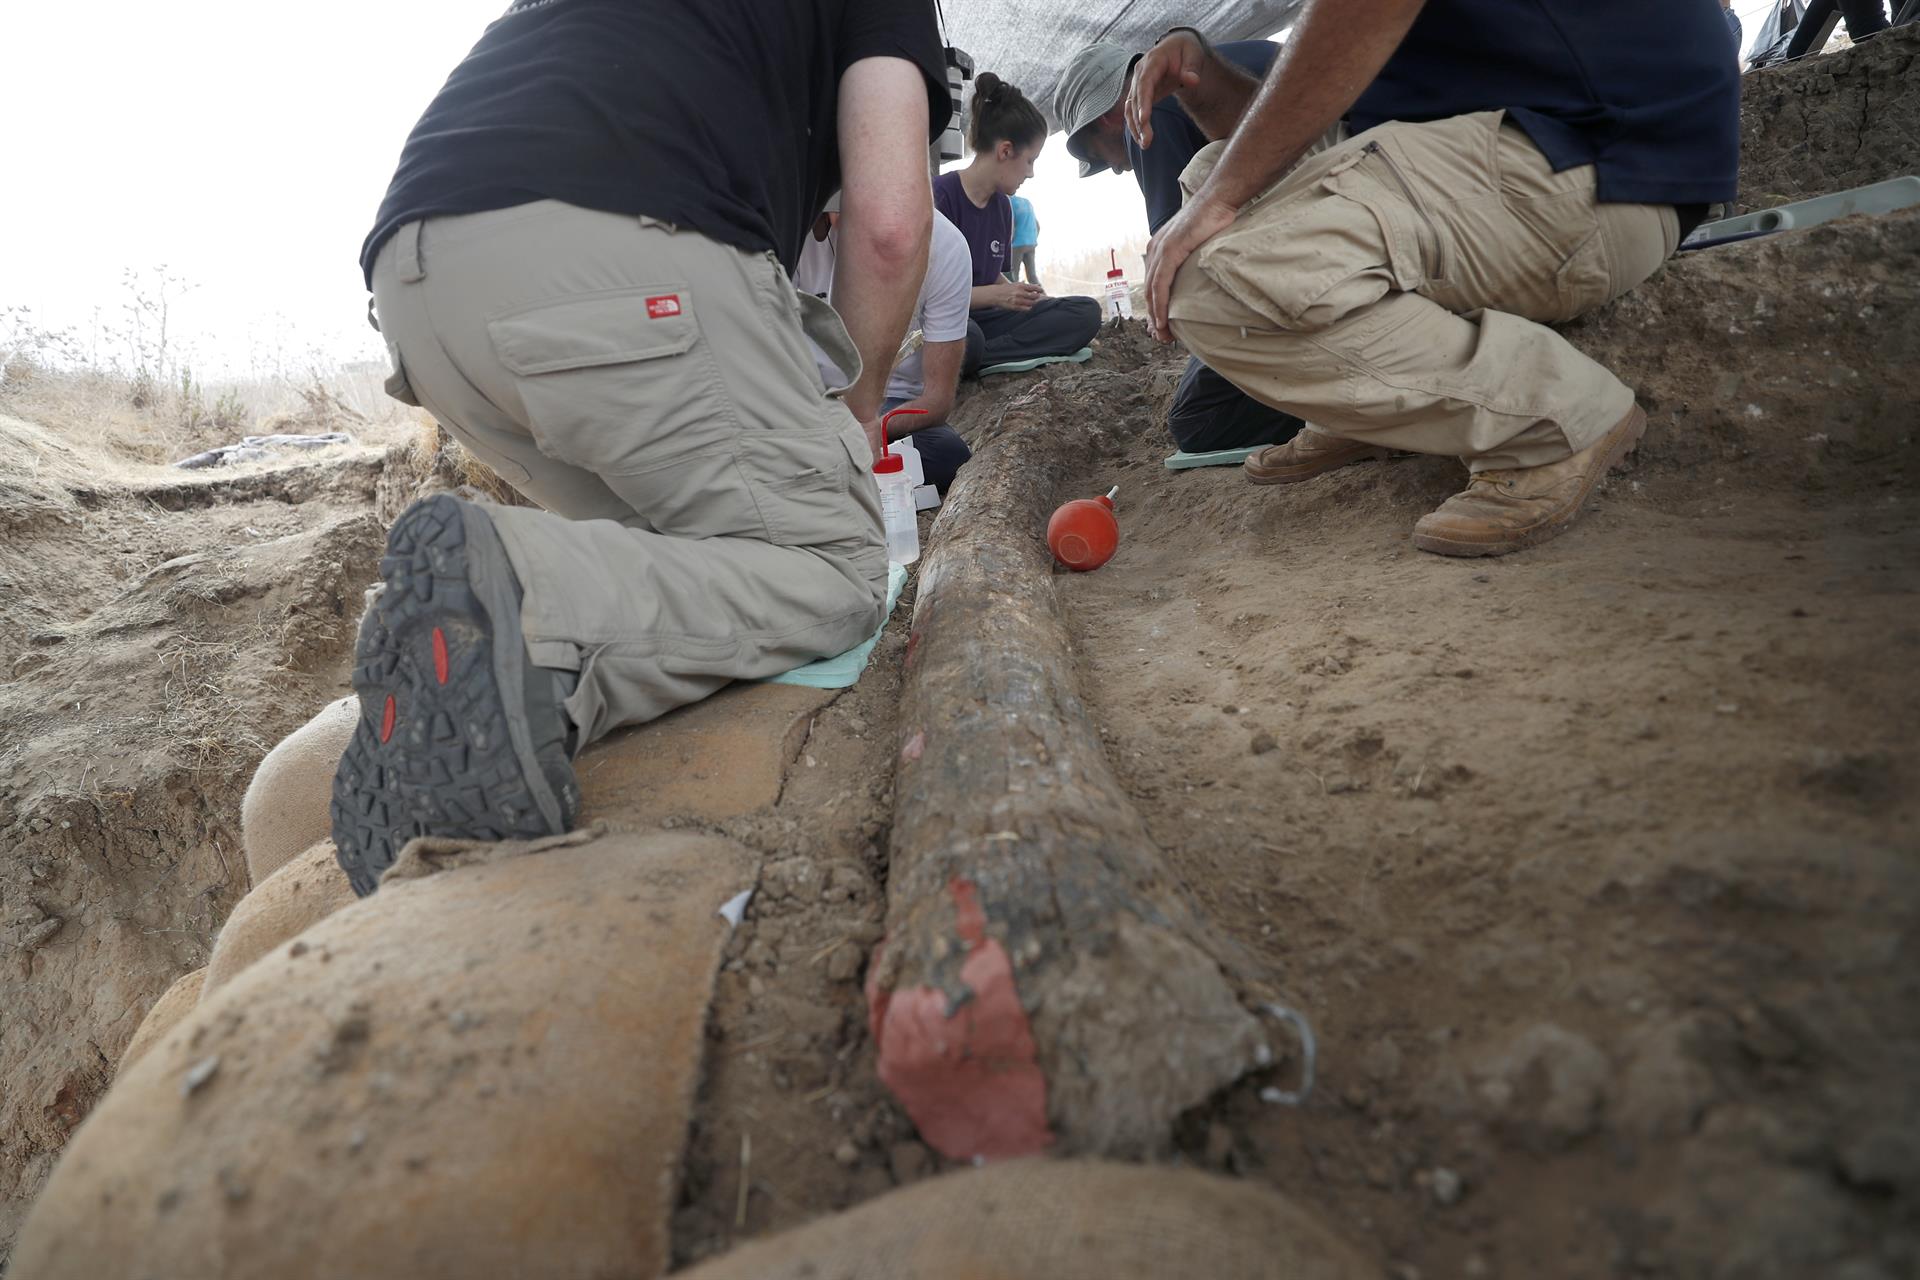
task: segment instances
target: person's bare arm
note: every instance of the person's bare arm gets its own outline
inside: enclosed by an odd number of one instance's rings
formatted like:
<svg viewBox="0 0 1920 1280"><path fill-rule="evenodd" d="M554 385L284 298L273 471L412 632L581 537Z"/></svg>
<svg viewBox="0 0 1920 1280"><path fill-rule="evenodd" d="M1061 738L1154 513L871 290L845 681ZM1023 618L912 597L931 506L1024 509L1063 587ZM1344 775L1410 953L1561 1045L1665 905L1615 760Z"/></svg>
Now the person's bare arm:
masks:
<svg viewBox="0 0 1920 1280"><path fill-rule="evenodd" d="M1246 116L1202 190L1211 198L1240 208L1293 166L1315 140L1342 118L1391 58L1427 1L1418 0L1309 0L1289 42L1283 47Z"/></svg>
<svg viewBox="0 0 1920 1280"><path fill-rule="evenodd" d="M921 71L909 60L883 57L863 59L850 66L841 78L838 125L843 191L832 305L843 318L862 361L862 374L845 395L846 404L865 425L876 457L881 449L877 417L895 355L906 332L925 270L933 213L927 158L927 92Z"/></svg>
<svg viewBox="0 0 1920 1280"><path fill-rule="evenodd" d="M1126 98L1127 126L1144 150L1152 146L1151 115L1154 107L1168 95L1176 95L1183 109L1210 141L1229 136L1255 98L1262 82L1220 56L1196 31L1179 28L1167 36L1136 64Z"/></svg>
<svg viewBox="0 0 1920 1280"><path fill-rule="evenodd" d="M892 421L889 431L890 438L897 439L927 427L943 424L953 411L966 344L964 339L925 344L922 353L923 394L899 408L926 410L924 416L903 414Z"/></svg>
<svg viewBox="0 0 1920 1280"><path fill-rule="evenodd" d="M970 295L970 309L977 309L998 307L1021 311L1030 310L1037 301L1044 296L1044 290L1037 286L1010 280L1004 275L992 285L973 286Z"/></svg>
<svg viewBox="0 0 1920 1280"><path fill-rule="evenodd" d="M1292 167L1315 139L1341 119L1394 53L1427 0L1309 0L1296 26L1208 179L1154 238L1148 253L1147 296L1151 329L1162 341L1172 339L1166 322L1168 301L1176 271L1196 249L1231 224L1240 209Z"/></svg>

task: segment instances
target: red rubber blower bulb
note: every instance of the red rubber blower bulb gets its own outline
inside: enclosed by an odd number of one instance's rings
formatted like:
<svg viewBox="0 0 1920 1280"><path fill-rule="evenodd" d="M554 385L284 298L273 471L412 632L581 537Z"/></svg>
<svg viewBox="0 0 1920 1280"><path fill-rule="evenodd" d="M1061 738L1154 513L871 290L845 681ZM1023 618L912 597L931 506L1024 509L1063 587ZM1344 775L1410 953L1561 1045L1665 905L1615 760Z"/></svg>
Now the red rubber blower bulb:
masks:
<svg viewBox="0 0 1920 1280"><path fill-rule="evenodd" d="M1062 504L1050 517L1046 531L1047 543L1052 553L1061 564L1077 572L1091 571L1107 563L1117 551L1119 531L1112 500L1118 491L1117 486L1107 494L1088 499L1078 499Z"/></svg>

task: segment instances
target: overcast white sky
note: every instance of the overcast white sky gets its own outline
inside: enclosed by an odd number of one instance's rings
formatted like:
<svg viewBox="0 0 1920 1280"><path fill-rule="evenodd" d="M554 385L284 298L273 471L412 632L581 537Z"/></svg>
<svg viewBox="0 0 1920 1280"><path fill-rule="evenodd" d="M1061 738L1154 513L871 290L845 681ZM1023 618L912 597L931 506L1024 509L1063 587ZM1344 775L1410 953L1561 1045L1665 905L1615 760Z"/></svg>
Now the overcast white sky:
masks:
<svg viewBox="0 0 1920 1280"><path fill-rule="evenodd" d="M214 0L179 5L103 0L98 3L10 4L0 45L0 111L4 111L6 190L0 197L0 305L27 303L45 322L87 330L96 307L110 320L124 297L122 270L162 265L196 285L176 315L202 374L241 373L276 344L289 356L315 346L336 359L379 358L382 349L366 324L357 255L407 132L452 67L505 5L505 0L340 0L317 6ZM1142 234L1145 217L1132 179L1109 175L1083 181L1055 135L1026 189L1043 223L1041 259L1065 258ZM1734 0L1751 39L1771 0Z"/></svg>

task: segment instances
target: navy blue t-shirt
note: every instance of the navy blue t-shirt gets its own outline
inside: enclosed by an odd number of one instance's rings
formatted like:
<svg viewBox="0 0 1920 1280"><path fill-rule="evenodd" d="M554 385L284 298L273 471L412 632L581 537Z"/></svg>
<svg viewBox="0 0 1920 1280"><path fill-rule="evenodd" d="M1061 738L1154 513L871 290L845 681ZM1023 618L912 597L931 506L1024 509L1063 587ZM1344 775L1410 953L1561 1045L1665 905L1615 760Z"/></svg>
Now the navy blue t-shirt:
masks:
<svg viewBox="0 0 1920 1280"><path fill-rule="evenodd" d="M952 112L944 56L932 0L516 0L456 67L410 135L360 260L367 275L381 246L401 225L424 216L484 212L549 198L603 212L653 216L747 251L774 251L791 272L808 229L839 182L837 123L839 78L852 63L868 57L900 57L919 66L927 83L929 139L943 131Z"/></svg>
<svg viewBox="0 0 1920 1280"><path fill-rule="evenodd" d="M1133 173L1145 199L1150 233L1155 233L1180 210L1183 199L1178 178L1192 158L1209 140L1183 109L1171 94L1155 106L1151 114L1152 146L1143 150L1129 131L1125 140ZM1264 78L1280 48L1273 42L1259 40L1223 43L1214 48L1227 61L1257 78Z"/></svg>
<svg viewBox="0 0 1920 1280"><path fill-rule="evenodd" d="M934 207L959 229L968 242L972 258L972 282L975 287L996 284L1010 267L1013 218L1010 198L997 192L991 196L985 208L974 205L965 192L958 171L938 176L933 183Z"/></svg>
<svg viewBox="0 0 1920 1280"><path fill-rule="evenodd" d="M1356 134L1388 120L1420 122L1503 108L1559 171L1593 163L1597 169L1598 199L1607 202L1688 205L1735 199L1739 145L1739 76L1736 62L1727 56L1728 27L1712 4L1697 0L1429 0L1387 65L1354 105L1348 121Z"/></svg>

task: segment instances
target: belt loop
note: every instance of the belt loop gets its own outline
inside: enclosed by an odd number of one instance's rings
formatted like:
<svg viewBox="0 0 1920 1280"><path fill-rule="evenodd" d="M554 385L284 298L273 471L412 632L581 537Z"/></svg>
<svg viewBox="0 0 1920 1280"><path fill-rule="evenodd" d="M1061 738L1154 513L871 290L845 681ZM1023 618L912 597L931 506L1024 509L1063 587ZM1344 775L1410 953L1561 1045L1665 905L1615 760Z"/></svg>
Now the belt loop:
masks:
<svg viewBox="0 0 1920 1280"><path fill-rule="evenodd" d="M420 237L422 220L416 220L403 225L396 233L397 254L396 267L399 280L403 283L415 283L424 279L426 275L420 254Z"/></svg>

